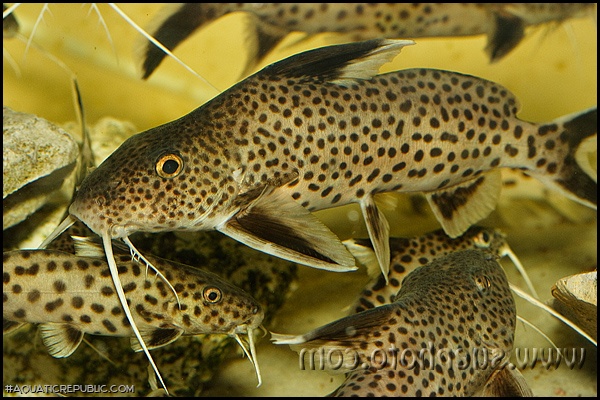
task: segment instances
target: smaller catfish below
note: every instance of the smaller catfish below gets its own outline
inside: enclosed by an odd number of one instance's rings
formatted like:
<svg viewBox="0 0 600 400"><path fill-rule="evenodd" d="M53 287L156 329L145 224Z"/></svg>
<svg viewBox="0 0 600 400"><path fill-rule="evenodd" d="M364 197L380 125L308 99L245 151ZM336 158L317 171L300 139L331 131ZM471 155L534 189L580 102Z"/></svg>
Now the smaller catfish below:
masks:
<svg viewBox="0 0 600 400"><path fill-rule="evenodd" d="M275 344L288 344L305 355L303 350L318 348L327 354L337 348L345 356L343 365L349 372L343 384L330 395L335 396L476 396L532 396L531 391L518 371L508 362L513 348L516 319L516 308L505 273L493 254L484 250L462 250L437 259L426 265L416 269L404 278L401 287L392 303L363 311L340 319L302 335L271 334Z"/></svg>

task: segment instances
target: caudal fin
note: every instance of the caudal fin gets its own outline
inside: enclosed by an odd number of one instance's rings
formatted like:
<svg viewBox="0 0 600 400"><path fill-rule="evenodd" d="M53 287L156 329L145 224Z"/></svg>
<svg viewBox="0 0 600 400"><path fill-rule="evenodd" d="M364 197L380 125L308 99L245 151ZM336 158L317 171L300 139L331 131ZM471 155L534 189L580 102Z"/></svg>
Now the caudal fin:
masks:
<svg viewBox="0 0 600 400"><path fill-rule="evenodd" d="M557 190L567 197L591 208L597 209L597 169L590 160L590 156L597 151L597 106L585 111L559 118L552 123L539 128L540 134L547 129L555 130L558 126L558 136L556 141L548 140L545 147L562 144L567 148L562 161L554 163L550 162L544 165L532 174L549 186Z"/></svg>
<svg viewBox="0 0 600 400"><path fill-rule="evenodd" d="M185 4L170 5L162 9L159 16L155 18L150 27L147 28L148 32L159 42L171 51L198 29L215 20L229 11L225 6L221 6L217 4L199 3L183 3ZM137 46L142 48L142 65L143 79L147 79L160 64L167 55L163 50L159 48L154 44L145 39L142 44Z"/></svg>

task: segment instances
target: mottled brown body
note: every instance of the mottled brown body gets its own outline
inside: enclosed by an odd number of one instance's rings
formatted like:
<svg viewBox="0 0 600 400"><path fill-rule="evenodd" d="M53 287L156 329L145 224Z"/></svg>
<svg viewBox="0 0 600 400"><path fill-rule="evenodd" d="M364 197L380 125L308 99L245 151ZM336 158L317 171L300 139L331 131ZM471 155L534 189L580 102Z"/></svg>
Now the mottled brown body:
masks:
<svg viewBox="0 0 600 400"><path fill-rule="evenodd" d="M344 383L332 395L336 396L361 395L427 396L434 395L471 396L486 386L490 377L504 368L512 350L516 317L515 305L504 271L490 252L479 250L462 250L437 259L426 265L416 269L404 279L393 303L348 316L303 335L272 335L276 344L289 344L302 348L325 348L325 355L330 348L350 349L358 358L357 369L351 372ZM409 367L401 361L408 362L416 358L422 349L428 349L435 358L426 356ZM473 354L474 349L478 351L478 364L472 358L467 360L466 353ZM484 353L489 357L486 363L482 363Z"/></svg>
<svg viewBox="0 0 600 400"><path fill-rule="evenodd" d="M385 278L379 272L371 242L367 239L352 239L343 242L360 263L369 263L366 267L373 271L373 264L377 267L376 276L369 281L354 304L350 308L352 314L393 302L404 278L418 267L428 264L435 259L446 256L453 252L468 249L485 249L500 259L507 247L506 236L496 229L477 226L473 226L458 238L451 238L441 229L414 238L390 238L391 262L387 283Z"/></svg>
<svg viewBox="0 0 600 400"><path fill-rule="evenodd" d="M24 323L41 323L44 340L53 356L62 357L70 355L78 346L84 333L102 335L131 337L134 348L139 349L129 322L116 295L107 262L99 258L78 256L55 250L20 250L3 253L3 317L5 333ZM261 324L264 315L261 306L250 296L214 274L177 263L153 257L149 258L170 282L178 295L179 303L166 283L151 272L147 274L145 265L131 260L130 254L117 254L116 258L120 279L135 321L149 348L159 347L174 341L181 335L192 335L204 333L247 333ZM48 331L63 332L64 336L52 347L45 336Z"/></svg>
<svg viewBox="0 0 600 400"><path fill-rule="evenodd" d="M450 37L486 34L488 38L487 53L492 61L499 60L512 50L524 36L526 27L550 22L560 22L568 18L581 17L593 14L593 5L584 3L411 3L227 3L189 3L184 5L172 6L164 9L150 31L157 40L171 50L197 30L225 15L236 12L248 13L255 30L256 40L250 42L250 57L246 71L253 67L288 34L295 31L312 35L325 32L344 34L352 40L357 41L378 38L394 38L411 39L425 37ZM150 43L146 43L144 51L143 68L144 78L148 77L167 54Z"/></svg>

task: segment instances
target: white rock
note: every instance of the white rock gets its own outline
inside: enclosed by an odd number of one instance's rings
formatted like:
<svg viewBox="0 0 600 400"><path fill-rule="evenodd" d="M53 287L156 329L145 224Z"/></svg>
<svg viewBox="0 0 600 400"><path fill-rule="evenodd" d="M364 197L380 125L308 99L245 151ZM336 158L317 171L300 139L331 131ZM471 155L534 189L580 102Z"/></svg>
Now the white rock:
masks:
<svg viewBox="0 0 600 400"><path fill-rule="evenodd" d="M34 115L14 111L4 106L3 112L3 230L24 220L43 205L51 194L61 187L63 183L73 170L76 164L79 152L78 144L66 131L47 121Z"/></svg>

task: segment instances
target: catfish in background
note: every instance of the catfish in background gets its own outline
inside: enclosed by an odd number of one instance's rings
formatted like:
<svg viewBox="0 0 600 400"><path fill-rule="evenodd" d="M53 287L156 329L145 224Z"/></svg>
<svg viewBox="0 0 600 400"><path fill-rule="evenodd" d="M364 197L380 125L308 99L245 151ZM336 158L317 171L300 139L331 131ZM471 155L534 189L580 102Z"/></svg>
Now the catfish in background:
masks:
<svg viewBox="0 0 600 400"><path fill-rule="evenodd" d="M379 38L395 38L410 39L426 37L452 37L485 34L489 38L485 51L492 62L498 61L512 50L524 38L526 27L549 23L559 23L570 18L577 18L595 15L595 5L591 3L386 3L184 3L165 7L149 29L150 34L168 49L172 50L197 30L230 13L243 12L248 15L250 24L254 30L254 35L250 34L250 54L244 73L248 73L291 32L302 32L309 36L326 32L342 34L352 42ZM144 38L143 46L143 79L149 78L167 54Z"/></svg>

